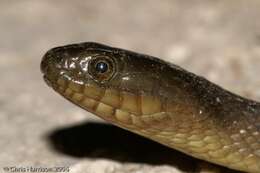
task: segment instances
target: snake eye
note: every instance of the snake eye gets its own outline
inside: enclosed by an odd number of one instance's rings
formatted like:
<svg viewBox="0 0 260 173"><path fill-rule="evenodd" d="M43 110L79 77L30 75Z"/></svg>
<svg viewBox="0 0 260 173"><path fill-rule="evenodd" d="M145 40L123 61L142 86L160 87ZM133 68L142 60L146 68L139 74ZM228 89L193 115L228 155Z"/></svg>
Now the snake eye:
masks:
<svg viewBox="0 0 260 173"><path fill-rule="evenodd" d="M88 68L88 71L90 75L95 81L100 82L104 82L110 79L111 79L114 74L115 70L115 65L114 61L110 58L105 56L101 56L99 57L93 57L93 58L90 62L90 64Z"/></svg>
<svg viewBox="0 0 260 173"><path fill-rule="evenodd" d="M95 67L97 72L101 73L105 73L108 69L108 64L105 62L101 62L103 61L99 62L95 65L97 66Z"/></svg>

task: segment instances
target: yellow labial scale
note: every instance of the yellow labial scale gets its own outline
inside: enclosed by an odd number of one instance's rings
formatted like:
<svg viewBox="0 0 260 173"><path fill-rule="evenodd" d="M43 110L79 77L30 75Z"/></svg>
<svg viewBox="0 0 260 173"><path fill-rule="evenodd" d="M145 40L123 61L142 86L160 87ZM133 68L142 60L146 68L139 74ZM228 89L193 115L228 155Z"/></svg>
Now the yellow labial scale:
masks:
<svg viewBox="0 0 260 173"><path fill-rule="evenodd" d="M250 170L253 170L251 172L259 173L260 167L259 165L255 164L256 165L252 165L250 168Z"/></svg>
<svg viewBox="0 0 260 173"><path fill-rule="evenodd" d="M220 138L220 142L225 146L232 145L233 143L231 139L229 138L224 138L218 137Z"/></svg>
<svg viewBox="0 0 260 173"><path fill-rule="evenodd" d="M117 120L124 124L132 124L132 119L129 113L124 111L118 110L116 110L115 116Z"/></svg>
<svg viewBox="0 0 260 173"><path fill-rule="evenodd" d="M154 120L159 121L163 121L168 118L169 115L167 113L163 112L158 112L160 113L156 113L149 115L152 117L153 117Z"/></svg>
<svg viewBox="0 0 260 173"><path fill-rule="evenodd" d="M234 153L230 153L230 154L226 156L226 158L230 163L234 163L238 162L242 160L241 154L237 152L232 152Z"/></svg>
<svg viewBox="0 0 260 173"><path fill-rule="evenodd" d="M65 96L69 97L73 94L73 90L72 90L69 88L67 88L64 93Z"/></svg>
<svg viewBox="0 0 260 173"><path fill-rule="evenodd" d="M214 142L216 143L211 143L205 146L206 147L210 150L216 150L221 148L223 146L218 142Z"/></svg>
<svg viewBox="0 0 260 173"><path fill-rule="evenodd" d="M84 86L77 83L71 81L70 83L69 81L69 86L68 87L72 90L76 92L81 92L83 87Z"/></svg>
<svg viewBox="0 0 260 173"><path fill-rule="evenodd" d="M222 150L224 151L222 152L227 152L227 154L234 152L235 152L232 146L230 145L228 146L223 146Z"/></svg>
<svg viewBox="0 0 260 173"><path fill-rule="evenodd" d="M208 153L209 150L205 147L190 147L192 148L188 148L194 153L198 153L199 154L204 153Z"/></svg>
<svg viewBox="0 0 260 173"><path fill-rule="evenodd" d="M120 93L117 91L113 89L107 89L106 88L105 93L102 99L101 98L101 102L102 102L106 104L110 105L116 108L119 108L120 103L121 105L120 101L121 103L120 98Z"/></svg>
<svg viewBox="0 0 260 173"><path fill-rule="evenodd" d="M179 129L178 127L177 132L180 133L190 133L190 129L188 128L181 128Z"/></svg>
<svg viewBox="0 0 260 173"><path fill-rule="evenodd" d="M244 162L245 162L248 168L250 168L250 170L257 172L259 172L260 166L259 162L259 158L257 158L253 155L250 155L250 156L246 158Z"/></svg>
<svg viewBox="0 0 260 173"><path fill-rule="evenodd" d="M256 164L258 159L255 155L251 154L249 156L245 158L244 162L249 166Z"/></svg>
<svg viewBox="0 0 260 173"><path fill-rule="evenodd" d="M186 149L190 147L187 147L186 143L178 143L170 141L169 141L165 144L168 146L172 148L175 148L181 151L186 151L189 149Z"/></svg>
<svg viewBox="0 0 260 173"><path fill-rule="evenodd" d="M202 141L204 144L204 140L203 142L202 140L204 136L202 135L198 135L200 134L196 135L191 135L188 139L188 140L193 141Z"/></svg>
<svg viewBox="0 0 260 173"><path fill-rule="evenodd" d="M61 78L60 77L57 81L57 84L62 87L66 87L67 81Z"/></svg>
<svg viewBox="0 0 260 173"><path fill-rule="evenodd" d="M81 105L86 108L88 108L92 110L97 106L98 102L96 100L88 98L85 98L82 102L81 100Z"/></svg>
<svg viewBox="0 0 260 173"><path fill-rule="evenodd" d="M244 156L248 156L250 154L250 150L247 148L241 148L240 150L239 148L239 153L240 153Z"/></svg>
<svg viewBox="0 0 260 173"><path fill-rule="evenodd" d="M218 163L226 165L228 163L229 163L225 157L222 157L218 158L212 158L214 159L212 160L217 159Z"/></svg>
<svg viewBox="0 0 260 173"><path fill-rule="evenodd" d="M165 139L168 139L169 140L168 136L162 135L161 132L157 131L158 132L160 132L155 134L154 135L154 136Z"/></svg>
<svg viewBox="0 0 260 173"><path fill-rule="evenodd" d="M194 152L196 153L192 153L196 155L196 156L199 155L201 159L207 160L208 156L208 153L204 152L206 153L198 153Z"/></svg>
<svg viewBox="0 0 260 173"><path fill-rule="evenodd" d="M136 113L140 114L140 111L138 105L138 100L137 96L126 92L122 92L121 95L122 98L121 109L128 111L132 113Z"/></svg>
<svg viewBox="0 0 260 173"><path fill-rule="evenodd" d="M103 95L104 89L101 89L101 88L90 85L85 85L84 90L84 94L88 97L92 98L93 99L100 100Z"/></svg>
<svg viewBox="0 0 260 173"><path fill-rule="evenodd" d="M220 150L213 151L209 151L209 155L214 158L221 158L226 157L229 153L227 150L223 149L218 149Z"/></svg>
<svg viewBox="0 0 260 173"><path fill-rule="evenodd" d="M160 134L162 136L171 137L172 136L176 136L174 134L176 133L169 131L161 131Z"/></svg>
<svg viewBox="0 0 260 173"><path fill-rule="evenodd" d="M183 133L179 133L175 135L174 136L174 137L179 138L184 138L186 139L190 136L187 134Z"/></svg>
<svg viewBox="0 0 260 173"><path fill-rule="evenodd" d="M130 129L131 129L132 132L135 132L133 131L137 129L138 130L140 129L138 128L137 128L131 124L126 124L120 123L122 126L123 127Z"/></svg>
<svg viewBox="0 0 260 173"><path fill-rule="evenodd" d="M112 116L114 113L114 108L108 105L101 103L99 103L96 109L97 114L99 114L99 115L107 117L108 116Z"/></svg>
<svg viewBox="0 0 260 173"><path fill-rule="evenodd" d="M186 139L182 138L175 138L175 137L169 140L172 142L178 144L186 144L188 141Z"/></svg>
<svg viewBox="0 0 260 173"><path fill-rule="evenodd" d="M141 116L141 119L146 123L151 124L154 120L154 118L153 117L149 115L150 116Z"/></svg>
<svg viewBox="0 0 260 173"><path fill-rule="evenodd" d="M237 162L235 163L230 165L230 167L238 168L239 167L241 169L247 170L248 168L248 166L243 162Z"/></svg>
<svg viewBox="0 0 260 173"><path fill-rule="evenodd" d="M193 135L199 135L203 132L200 130L192 130L191 133Z"/></svg>
<svg viewBox="0 0 260 173"><path fill-rule="evenodd" d="M206 144L202 141L191 141L187 143L189 144L188 145L192 147L195 147L200 148L205 146Z"/></svg>
<svg viewBox="0 0 260 173"><path fill-rule="evenodd" d="M150 96L146 96L142 95L141 98L141 106L142 112L144 115L149 114L151 114L156 113L161 111L161 104L160 100L155 97Z"/></svg>
<svg viewBox="0 0 260 173"><path fill-rule="evenodd" d="M203 140L207 143L213 143L219 141L219 137L216 135L212 136L206 136Z"/></svg>
<svg viewBox="0 0 260 173"><path fill-rule="evenodd" d="M159 140L158 141L164 142L168 142L169 139L166 137L159 134L157 134L156 133L155 138Z"/></svg>
<svg viewBox="0 0 260 173"><path fill-rule="evenodd" d="M152 139L150 136L150 134L144 129L137 128L137 129L133 130L136 133L149 139ZM154 137L153 139L155 139ZM136 127L135 127L136 128Z"/></svg>
<svg viewBox="0 0 260 173"><path fill-rule="evenodd" d="M153 135L154 136L157 132L158 131L154 132L156 131L151 132L150 130L146 129L142 129L138 128L139 131L140 129L140 132L146 135L150 135L149 136Z"/></svg>
<svg viewBox="0 0 260 173"><path fill-rule="evenodd" d="M132 124L140 128L147 128L148 125L143 121L141 117L136 116L132 114L131 113L132 123Z"/></svg>
<svg viewBox="0 0 260 173"><path fill-rule="evenodd" d="M153 134L155 134L161 132L157 129L149 128L149 126L147 129L144 130L150 133Z"/></svg>
<svg viewBox="0 0 260 173"><path fill-rule="evenodd" d="M154 113L156 114L146 115L141 116L142 119L145 123L150 124L154 124L165 121L166 118L167 120L168 114L164 113Z"/></svg>
<svg viewBox="0 0 260 173"><path fill-rule="evenodd" d="M217 132L213 130L207 130L203 133L208 136L213 136L217 134Z"/></svg>
<svg viewBox="0 0 260 173"><path fill-rule="evenodd" d="M72 101L73 100L77 102L81 101L84 97L84 95L79 93L74 93L72 97Z"/></svg>

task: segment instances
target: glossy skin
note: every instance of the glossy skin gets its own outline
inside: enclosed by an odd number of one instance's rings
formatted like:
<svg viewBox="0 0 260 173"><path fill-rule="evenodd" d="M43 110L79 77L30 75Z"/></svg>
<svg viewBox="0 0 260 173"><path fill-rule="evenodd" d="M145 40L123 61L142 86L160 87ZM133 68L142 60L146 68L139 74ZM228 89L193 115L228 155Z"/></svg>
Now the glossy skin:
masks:
<svg viewBox="0 0 260 173"><path fill-rule="evenodd" d="M198 158L236 170L251 172L260 172L260 104L256 102L241 97L231 93L201 77L195 75L179 67L161 60L157 58L95 43L88 43L90 42L59 47L52 49L46 53L42 60L41 67L46 82L56 91L75 104L92 113L118 126L156 141L162 144L183 152L194 157Z"/></svg>

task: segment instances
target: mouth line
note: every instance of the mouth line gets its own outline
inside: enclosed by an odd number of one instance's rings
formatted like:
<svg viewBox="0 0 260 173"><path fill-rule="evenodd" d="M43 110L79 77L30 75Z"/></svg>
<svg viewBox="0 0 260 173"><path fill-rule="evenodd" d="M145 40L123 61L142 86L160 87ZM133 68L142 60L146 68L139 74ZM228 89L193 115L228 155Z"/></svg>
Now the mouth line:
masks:
<svg viewBox="0 0 260 173"><path fill-rule="evenodd" d="M44 73L43 78L45 82L48 86L53 88L53 85L50 79L48 79L48 78Z"/></svg>
<svg viewBox="0 0 260 173"><path fill-rule="evenodd" d="M144 114L140 116L138 113L129 111L129 110L124 108L120 106L115 106L115 104L111 102L105 101L104 100L104 94L101 94L106 92L105 90L99 91L103 93L97 95L89 95L84 92L84 93L77 91L80 90L87 89L81 87L79 90L78 85L72 85L71 80L59 78L57 80L49 77L46 74L42 76L49 87L50 87L56 92L65 98L69 101L94 114L101 118L113 123L117 124L123 127L134 128L135 124L135 120L144 123L140 126L148 126L141 119L142 117L145 118ZM91 88L88 88L88 93L90 94ZM84 87L86 87L85 84Z"/></svg>

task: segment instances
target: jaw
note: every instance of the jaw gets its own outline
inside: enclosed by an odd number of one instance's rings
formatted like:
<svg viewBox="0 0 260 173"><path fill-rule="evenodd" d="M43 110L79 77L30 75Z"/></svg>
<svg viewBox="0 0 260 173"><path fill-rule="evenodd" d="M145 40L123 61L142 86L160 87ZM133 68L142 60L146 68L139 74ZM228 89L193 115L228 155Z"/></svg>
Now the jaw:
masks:
<svg viewBox="0 0 260 173"><path fill-rule="evenodd" d="M146 129L156 123L158 125L161 123L157 120L161 118L161 114L163 111L163 105L160 100L155 97L150 96L142 94L134 94L126 91L122 91L118 89L101 87L93 82L88 82L87 84L79 82L76 82L62 76L55 79L49 79L45 77L47 83L57 92L68 100L75 104L107 121L124 128L131 130Z"/></svg>

